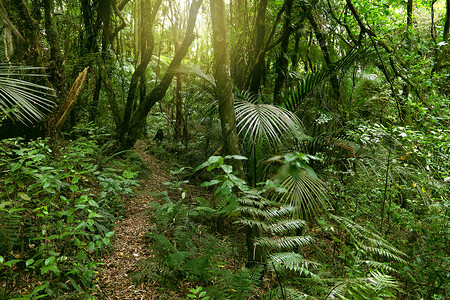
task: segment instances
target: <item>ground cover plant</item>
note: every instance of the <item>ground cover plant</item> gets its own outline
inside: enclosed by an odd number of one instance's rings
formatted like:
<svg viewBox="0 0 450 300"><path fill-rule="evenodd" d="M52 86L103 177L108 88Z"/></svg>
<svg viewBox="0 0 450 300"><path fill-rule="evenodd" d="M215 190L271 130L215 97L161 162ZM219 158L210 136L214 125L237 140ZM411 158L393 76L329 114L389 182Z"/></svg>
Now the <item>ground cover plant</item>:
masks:
<svg viewBox="0 0 450 300"><path fill-rule="evenodd" d="M107 140L107 135L98 134L96 141L78 137L71 141L53 145L49 139L26 140L20 138L6 139L1 142L1 180L0 233L0 272L2 280L1 297L18 299L72 297L75 290L81 298L89 297L89 291L93 286L96 274L102 264L99 258L109 251L114 233L113 229L125 197L133 195L132 188L137 184L134 178L136 174L130 169L115 169L114 165L106 163L100 145Z"/></svg>

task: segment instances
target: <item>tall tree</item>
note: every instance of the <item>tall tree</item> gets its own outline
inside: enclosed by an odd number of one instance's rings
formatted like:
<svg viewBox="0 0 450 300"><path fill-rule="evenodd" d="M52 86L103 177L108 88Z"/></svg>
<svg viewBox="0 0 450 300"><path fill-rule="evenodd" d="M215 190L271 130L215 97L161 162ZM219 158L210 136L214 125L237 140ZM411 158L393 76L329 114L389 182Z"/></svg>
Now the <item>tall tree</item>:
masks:
<svg viewBox="0 0 450 300"><path fill-rule="evenodd" d="M281 50L279 55L277 59L276 69L277 75L275 82L274 93L274 103L281 104L281 97L280 93L285 80L288 69L288 52L289 40L291 29L291 20L292 8L293 0L285 0L284 5L286 13L285 18L281 40Z"/></svg>
<svg viewBox="0 0 450 300"><path fill-rule="evenodd" d="M233 84L231 76L230 69L228 46L228 38L225 13L225 4L223 0L211 0L210 4L212 25L215 69L215 74L217 91L217 95L219 102L219 112L221 121L222 135L225 151L227 154L236 155L240 154L236 128L233 91ZM240 160L236 160L235 166L239 172L241 178L244 178L244 174L242 164Z"/></svg>
<svg viewBox="0 0 450 300"><path fill-rule="evenodd" d="M123 145L127 132L135 104L137 88L140 80L141 84L141 91L144 92L143 88L145 77L145 71L152 57L154 48L153 26L158 11L163 0L157 0L152 6L150 0L140 0L140 17L137 21L140 35L136 36L139 40L136 47L137 59L135 71L133 72L128 90L125 109L123 117L123 122L120 129L120 135L119 139Z"/></svg>
<svg viewBox="0 0 450 300"><path fill-rule="evenodd" d="M444 26L443 35L443 41L446 42L447 42L449 38L450 24L450 0L446 0L446 13Z"/></svg>
<svg viewBox="0 0 450 300"><path fill-rule="evenodd" d="M221 120L222 134L223 141L225 148L226 154L239 155L240 153L238 143L238 138L236 129L233 92L233 85L230 72L228 48L227 41L228 39L225 12L225 5L224 0L211 0L210 3L213 37L213 42L215 66L215 74L217 90L217 95L219 102L219 112ZM261 247L254 247L255 238L259 237L261 233L258 229L247 226L247 232L246 236L248 256L248 262L251 264L257 261L264 261L265 253ZM238 170L240 178L244 178L243 166L240 160L234 160L234 167Z"/></svg>
<svg viewBox="0 0 450 300"><path fill-rule="evenodd" d="M58 33L55 26L54 21L54 0L44 0L43 3L44 9L45 27L47 39L50 49L50 60L49 62L50 80L58 93L62 93L64 89L64 85L62 81L62 58L60 54L60 49Z"/></svg>
<svg viewBox="0 0 450 300"><path fill-rule="evenodd" d="M313 11L308 11L308 8L304 6L303 10L307 13L307 17L310 24L313 29L314 33L319 44L319 46L322 52L323 57L327 66L330 67L333 62L331 58L330 48L327 42L327 37L325 33L322 28L322 24L316 21L316 17L313 15ZM337 75L333 74L330 78L331 83L335 98L336 101L342 101L340 93L340 86ZM343 103L341 102L342 108L342 113L344 113L345 107L343 107ZM317 9L314 11L318 13Z"/></svg>
<svg viewBox="0 0 450 300"><path fill-rule="evenodd" d="M258 94L260 86L261 81L261 77L265 64L265 51L264 47L266 16L266 12L267 8L268 0L259 0L257 5L256 28L256 32L255 51L254 49L255 57L255 61L253 69L250 75L251 76L250 81L249 91L254 95Z"/></svg>
<svg viewBox="0 0 450 300"><path fill-rule="evenodd" d="M164 76L159 84L148 93L143 101L139 105L133 114L128 115L124 116L130 119L128 127L124 121L120 140L121 148L128 149L132 147L140 136L147 116L151 109L156 103L164 98L173 78L176 74L176 70L180 65L182 60L187 53L191 44L195 38L194 31L197 15L203 0L192 0L192 3L190 7L189 16L187 23L185 37L178 50L175 54Z"/></svg>

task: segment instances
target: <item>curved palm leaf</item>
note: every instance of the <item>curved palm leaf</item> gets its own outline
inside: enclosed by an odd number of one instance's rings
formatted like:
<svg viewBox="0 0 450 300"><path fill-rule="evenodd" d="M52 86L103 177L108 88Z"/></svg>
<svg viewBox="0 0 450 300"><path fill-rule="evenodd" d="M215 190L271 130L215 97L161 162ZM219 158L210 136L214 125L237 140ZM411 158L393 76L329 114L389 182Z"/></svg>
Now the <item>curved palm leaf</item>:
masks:
<svg viewBox="0 0 450 300"><path fill-rule="evenodd" d="M300 104L303 99L319 84L325 79L332 75L336 72L340 70L344 69L351 65L359 56L357 51L353 48L347 55L340 60L333 64L329 66L325 67L318 71L309 73L304 76L293 89L290 90L287 96L285 96L282 105L285 108L291 111L295 111Z"/></svg>
<svg viewBox="0 0 450 300"><path fill-rule="evenodd" d="M322 181L309 175L304 170L303 175L296 179L291 174L279 185L286 191L279 195L278 201L282 203L287 203L296 208L294 214L298 217L304 219L310 219L325 209L328 203L327 199L329 198L328 189Z"/></svg>
<svg viewBox="0 0 450 300"><path fill-rule="evenodd" d="M252 144L258 144L262 141L271 145L277 145L281 143L283 137L287 135L300 136L301 134L301 122L295 114L282 107L266 104L255 104L248 101L236 100L235 105L236 121L238 130L238 134L244 141L248 141Z"/></svg>
<svg viewBox="0 0 450 300"><path fill-rule="evenodd" d="M25 124L29 124L43 119L45 115L44 115L43 111L50 111L54 104L55 103L47 98L51 96L52 89L47 87L26 81L16 78L18 76L43 76L30 73L41 68L14 66L10 66L0 65L0 110L6 115L12 118L16 119ZM30 72L27 74L21 74L21 72Z"/></svg>

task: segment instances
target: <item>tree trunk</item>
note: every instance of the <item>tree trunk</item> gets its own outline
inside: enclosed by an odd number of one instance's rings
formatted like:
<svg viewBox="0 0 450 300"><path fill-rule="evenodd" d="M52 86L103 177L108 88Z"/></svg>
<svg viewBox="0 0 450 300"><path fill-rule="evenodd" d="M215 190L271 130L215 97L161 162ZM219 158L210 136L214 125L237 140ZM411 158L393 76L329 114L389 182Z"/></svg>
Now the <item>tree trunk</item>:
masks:
<svg viewBox="0 0 450 300"><path fill-rule="evenodd" d="M225 5L224 0L211 0L211 17L212 21L214 57L215 63L215 74L217 89L217 94L219 102L219 111L221 120L223 141L226 153L236 155L240 154L236 129L233 93L233 85L230 73L228 47L228 40L225 12ZM257 262L265 262L265 253L263 247L254 247L254 240L261 235L259 229L248 226L247 228L246 237L248 253L248 262L251 267ZM244 178L244 172L241 160L234 160L233 167L238 170L240 178Z"/></svg>
<svg viewBox="0 0 450 300"><path fill-rule="evenodd" d="M42 52L41 33L38 22L33 16L29 8L27 1L14 1L10 0L8 1L1 1L6 11L10 12L9 19L6 14L2 17L7 25L15 34L19 42L15 47L13 62L20 61L22 65L24 61L25 65L34 66L43 66ZM36 6L35 11L40 11L40 7ZM48 82L37 82L41 84L45 84Z"/></svg>
<svg viewBox="0 0 450 300"><path fill-rule="evenodd" d="M281 104L281 97L280 93L284 84L286 76L288 69L288 58L287 51L288 53L289 40L291 28L291 12L292 8L293 0L285 0L285 4L284 2L286 13L285 22L283 26L283 32L281 40L281 51L277 61L276 67L277 75L275 82L274 93L274 103Z"/></svg>
<svg viewBox="0 0 450 300"><path fill-rule="evenodd" d="M444 26L443 35L443 41L446 42L449 40L450 22L450 0L446 0L446 13Z"/></svg>
<svg viewBox="0 0 450 300"><path fill-rule="evenodd" d="M145 98L139 105L135 112L132 116L129 125L123 137L121 145L122 149L128 149L133 146L141 134L143 125L148 114L153 106L164 97L176 73L176 69L180 66L182 60L188 52L189 48L195 37L194 33L194 29L198 12L202 2L202 0L193 0L190 9L189 18L185 37L179 49L176 53L165 74L161 81Z"/></svg>
<svg viewBox="0 0 450 300"><path fill-rule="evenodd" d="M182 88L182 74L179 72L177 72L176 77L175 100L175 111L176 109L175 118L175 139L183 139L183 115L182 108L183 110L182 100L182 96L181 92ZM173 25L173 29L174 41L175 52L179 50L180 44L178 39L179 37L180 25L179 17L174 13L176 19Z"/></svg>
<svg viewBox="0 0 450 300"><path fill-rule="evenodd" d="M327 45L326 38L322 32L321 28L320 28L311 12L308 12L307 18L308 18L310 24L314 31L314 33L321 49L326 65L329 66L333 63L330 55L330 52ZM341 98L340 91L339 82L335 73L330 78L332 88L334 93L335 99L341 103L342 109L341 113L344 114L345 112L345 108ZM303 9L306 11L307 8Z"/></svg>
<svg viewBox="0 0 450 300"><path fill-rule="evenodd" d="M139 81L141 84L141 88L140 90L141 94L146 91L142 87L145 83L143 79L145 79L145 71L149 62L153 54L154 44L154 39L152 30L154 21L161 4L162 0L157 1L152 9L149 0L141 0L141 18L135 21L141 23L137 26L141 32L139 36L139 42L136 46L138 64L132 76L128 91L126 104L123 117L123 122L120 128L120 135L119 140L123 148L126 143L125 139L128 131L131 118L135 105L136 93Z"/></svg>
<svg viewBox="0 0 450 300"><path fill-rule="evenodd" d="M257 15L256 18L256 40L254 53L256 54L254 66L250 76L251 76L249 90L254 96L258 94L261 82L261 76L263 72L265 65L265 51L264 47L265 29L265 20L268 0L260 0L258 3Z"/></svg>
<svg viewBox="0 0 450 300"><path fill-rule="evenodd" d="M50 60L49 65L50 77L50 81L53 85L59 95L63 94L65 89L62 80L62 59L60 54L60 50L58 34L53 21L54 4L53 0L43 0L44 9L45 27L46 33L48 43L50 47Z"/></svg>
<svg viewBox="0 0 450 300"><path fill-rule="evenodd" d="M413 0L408 0L407 5L407 23L406 38L408 51L411 55L412 48L412 44L411 37L413 22ZM410 94L410 86L406 83L404 83L403 86L402 97L400 97L399 102L399 119L403 122L405 121L406 115L406 101L404 100L407 100Z"/></svg>

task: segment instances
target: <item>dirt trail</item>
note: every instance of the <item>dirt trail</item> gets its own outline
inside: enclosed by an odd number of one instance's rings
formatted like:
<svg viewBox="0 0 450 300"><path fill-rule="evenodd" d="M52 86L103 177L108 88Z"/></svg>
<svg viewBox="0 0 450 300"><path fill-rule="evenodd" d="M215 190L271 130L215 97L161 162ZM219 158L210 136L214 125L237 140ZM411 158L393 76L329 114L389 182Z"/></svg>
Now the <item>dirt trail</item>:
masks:
<svg viewBox="0 0 450 300"><path fill-rule="evenodd" d="M98 299L159 299L157 289L151 285L136 286L131 280L130 275L135 269L136 262L149 256L150 254L148 248L146 236L149 226L149 213L150 203L156 201L149 193L165 191L167 187L162 184L170 180L169 166L164 162L145 152L146 145L140 141L135 147L135 151L150 168L150 175L145 179L141 180L140 187L136 192L136 197L128 201L125 208L127 212L125 218L117 222L115 229L115 238L113 242L114 251L103 260L104 264L103 270L99 273L97 286L100 292Z"/></svg>

